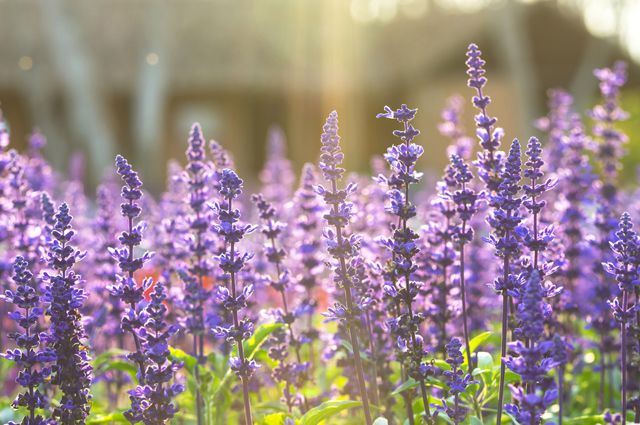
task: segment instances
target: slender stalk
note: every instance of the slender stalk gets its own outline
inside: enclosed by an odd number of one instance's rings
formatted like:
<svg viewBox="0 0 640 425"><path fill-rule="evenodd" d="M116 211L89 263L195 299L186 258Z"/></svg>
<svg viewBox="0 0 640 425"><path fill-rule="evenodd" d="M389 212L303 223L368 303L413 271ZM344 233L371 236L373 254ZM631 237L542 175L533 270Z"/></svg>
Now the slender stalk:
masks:
<svg viewBox="0 0 640 425"><path fill-rule="evenodd" d="M359 390L361 397L367 425L372 425L372 419L365 382L360 350L356 330L351 321L347 321L346 326L347 326L350 340L353 350L355 366ZM351 291L351 283L348 276L346 263L344 257L339 256L339 264L341 275L345 277L343 286L345 295L345 301L348 312L352 313L354 309ZM335 224L336 235L336 239L339 246L343 246L343 242L342 226ZM337 184L335 180L331 180L332 188L332 193L337 193ZM333 214L338 214L337 204L332 204Z"/></svg>
<svg viewBox="0 0 640 425"><path fill-rule="evenodd" d="M563 410L564 404L564 378L565 366L564 364L559 367L558 376L558 398L559 404L558 421L558 425L563 425L564 408Z"/></svg>
<svg viewBox="0 0 640 425"><path fill-rule="evenodd" d="M463 334L465 342L468 366L468 371L469 375L472 375L473 367L471 356L470 341L468 329L468 323L466 303L465 273L465 257L464 242L461 242L459 255L460 259L460 274L461 296L462 305L463 323ZM462 220L462 233L464 236L466 229L466 221ZM463 185L463 191L464 189L464 183Z"/></svg>
<svg viewBox="0 0 640 425"><path fill-rule="evenodd" d="M504 360L507 353L507 339L508 321L509 297L504 288L502 291L503 302L502 311L501 348L500 375L497 415L496 421L497 425L501 425L502 421L502 416L504 397L504 390L506 367ZM509 275L509 257L505 256L503 265L504 279L504 283L506 286Z"/></svg>
<svg viewBox="0 0 640 425"><path fill-rule="evenodd" d="M194 376L196 384L196 410L197 424L200 425L204 424L204 419L203 415L204 405L200 388L200 375L199 371L200 363L204 355L204 335L194 332L193 337L193 351L197 360L194 366ZM201 267L202 256L201 241L201 229L196 234L196 262L195 269L198 278L199 290L202 290L203 286L203 275ZM204 323L202 311L200 309L198 320L199 323ZM200 222L200 212L196 211L196 220Z"/></svg>
<svg viewBox="0 0 640 425"><path fill-rule="evenodd" d="M627 335L626 322L622 319L620 333L621 331L621 374L622 386L621 391L622 421L622 425L626 425L627 407ZM624 290L622 292L622 310L626 312L628 300L628 291Z"/></svg>
<svg viewBox="0 0 640 425"><path fill-rule="evenodd" d="M365 315L366 324L369 337L369 348L372 354L372 376L371 381L372 387L372 401L375 406L380 406L380 402L379 398L377 380L378 376L377 369L377 352L375 342L373 337L373 333L369 311Z"/></svg>
<svg viewBox="0 0 640 425"><path fill-rule="evenodd" d="M249 393L249 388L247 379L241 376L241 379L243 394L245 425L253 425ZM237 338L238 354L241 364L245 364L245 357L242 334ZM230 274L231 290L233 299L236 299L237 295L236 284L236 274L233 270ZM233 321L235 329L239 329L238 309L233 307L232 312ZM235 243L232 239L229 246L230 254L230 260L233 264L235 260ZM232 199L228 197L228 211L233 211L232 206Z"/></svg>
<svg viewBox="0 0 640 425"><path fill-rule="evenodd" d="M145 378L145 371L141 345L139 338L135 331L132 328L131 333L133 337L136 349L136 356L139 370L140 374L140 380L139 384L144 386ZM134 256L134 248L133 244L128 244L128 259L130 264L133 260ZM131 234L133 233L133 218L128 216L128 233ZM134 280L134 271L128 271L129 279ZM136 307L134 302L130 303L130 307L134 312ZM132 208L134 203L133 199L129 199L129 204Z"/></svg>

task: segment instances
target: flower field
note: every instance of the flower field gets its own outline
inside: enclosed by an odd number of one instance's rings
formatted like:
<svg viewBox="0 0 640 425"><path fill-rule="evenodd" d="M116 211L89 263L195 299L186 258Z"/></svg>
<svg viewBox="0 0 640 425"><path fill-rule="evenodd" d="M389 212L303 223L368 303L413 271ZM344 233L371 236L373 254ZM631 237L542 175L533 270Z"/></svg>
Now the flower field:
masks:
<svg viewBox="0 0 640 425"><path fill-rule="evenodd" d="M619 176L627 138L618 125L628 117L619 100L627 77L624 62L594 71L602 98L587 112L575 110L571 94L559 89L549 91L548 112L530 130L541 137L508 140L491 111L491 88L480 49L472 43L466 52L467 98L451 97L437 130L449 139L448 163L436 185L426 183L418 160L429 150L428 135L437 129L415 129L416 105L384 106L373 119L388 120L390 148L373 159L370 176L345 171L337 111L329 112L324 125L315 122L322 145L317 162L293 171L282 138L272 135L259 187L251 190L235 170L232 150L206 137L197 123L187 136L185 160L169 163L167 189L158 197L146 192L135 165L119 154L93 197L84 195L83 182L61 177L43 157L44 136L35 132L25 153L12 149L7 123L0 121L0 368L0 422L11 424L259 424L263 425L508 424L628 424L640 422L640 239L633 226L640 221L637 188L622 186ZM475 129L461 125L465 104L474 116ZM459 78L465 78L462 51Z"/></svg>

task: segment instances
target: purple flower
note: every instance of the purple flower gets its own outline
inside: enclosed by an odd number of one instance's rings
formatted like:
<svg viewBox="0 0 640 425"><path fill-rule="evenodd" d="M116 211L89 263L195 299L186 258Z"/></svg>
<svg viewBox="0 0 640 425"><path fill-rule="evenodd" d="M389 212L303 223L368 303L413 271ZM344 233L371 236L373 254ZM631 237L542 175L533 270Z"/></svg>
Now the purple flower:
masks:
<svg viewBox="0 0 640 425"><path fill-rule="evenodd" d="M48 245L47 260L48 266L56 273L45 272L42 277L46 285L46 300L50 303L46 313L50 318L50 344L56 355L56 362L52 369L51 383L58 386L63 394L58 407L54 408L52 416L63 424L83 424L89 414L91 396L89 392L92 380L92 368L89 362L88 348L85 343L86 335L81 319L80 310L86 297L84 290L78 287L81 279L73 270L74 264L86 255L70 245L75 233L71 226L71 216L67 205L62 203L55 216L55 223L51 232L52 238Z"/></svg>
<svg viewBox="0 0 640 425"><path fill-rule="evenodd" d="M163 283L157 282L152 293L150 302L143 309L144 322L142 327L136 331L142 345L143 353L147 360L144 373L146 385L139 385L128 392L131 402L131 408L123 414L132 423L142 422L147 425L165 424L179 411L172 399L185 389L179 384L169 384L176 371L182 367L181 363L169 359L169 339L179 331L178 325L170 325L166 322L167 310L165 303L167 299Z"/></svg>
<svg viewBox="0 0 640 425"><path fill-rule="evenodd" d="M16 308L24 311L16 310L8 315L23 330L9 335L15 342L17 348L11 349L0 356L17 364L20 368L16 380L24 389L11 404L14 409L24 408L28 410L29 415L24 423L35 425L47 425L49 421L36 413L37 409L44 409L48 407L48 400L46 394L40 391L40 387L50 375L52 371L48 363L56 361L56 353L52 350L41 346L45 336L37 330L38 320L43 316L43 310L35 282L27 261L19 255L13 263L13 280L17 285L14 291L8 290L0 296L0 300L14 304Z"/></svg>
<svg viewBox="0 0 640 425"><path fill-rule="evenodd" d="M254 292L251 285L240 288L239 274L253 255L249 253L241 253L237 248L236 244L248 234L256 230L254 226L239 224L240 216L240 211L233 207L233 201L237 199L242 191L243 182L232 169L224 169L216 173L215 187L223 200L210 206L217 215L218 223L214 224L212 228L225 243L224 252L217 257L221 269L228 277L230 288L219 288L218 296L223 306L233 318L233 323L228 332L214 332L219 336L224 336L228 339L230 334L234 336L238 355L230 358L229 363L230 367L241 381L243 391L245 410L245 424L252 424L251 410L249 402L249 380L258 366L253 360L246 358L242 342L247 338L249 328L241 323L239 315L246 306L246 299Z"/></svg>
<svg viewBox="0 0 640 425"><path fill-rule="evenodd" d="M453 396L453 403L448 402L446 398L442 398L443 406L437 406L437 410L444 410L449 418L457 425L464 422L468 413L468 409L460 405L461 404L460 395L465 392L468 386L476 383L470 374L465 374L460 367L463 363L464 359L460 350L462 345L459 339L453 338L445 345L447 355L446 362L451 366L451 370L446 370L442 372L448 389L446 393L450 396Z"/></svg>
<svg viewBox="0 0 640 425"><path fill-rule="evenodd" d="M355 185L350 184L344 189L338 189L338 183L345 171L341 166L344 157L340 147L340 137L338 133L338 113L332 110L323 126L321 154L319 165L324 177L330 184L329 190L320 185L316 186L316 193L323 197L330 210L326 213L324 217L329 227L325 231L324 236L327 241L328 251L333 258L332 267L334 271L334 281L336 285L344 290L345 305L337 303L334 309L344 311L344 315L334 317L343 321L348 331L353 352L353 356L360 395L363 405L367 425L372 423L360 352L356 325L361 323L360 311L356 307L363 302L354 298L352 277L355 273L352 261L358 253L360 239L355 235L346 235L346 227L353 216L352 205L346 198L356 190Z"/></svg>
<svg viewBox="0 0 640 425"><path fill-rule="evenodd" d="M136 349L135 353L130 353L129 358L138 364L138 377L140 384L144 384L145 360L140 341L136 330L142 326L144 319L141 315L140 303L143 299L143 293L151 284L151 280L147 279L139 286L134 278L134 273L142 268L144 264L152 257L153 253L145 251L140 257L135 256L134 249L141 244L145 227L144 223L134 224L134 220L138 218L142 210L139 202L142 197L141 187L142 183L137 174L125 158L118 154L116 158L116 171L125 184L122 188L121 195L124 201L120 206L122 215L127 221L127 229L122 231L118 239L122 247L108 249L111 254L118 262L122 274L117 275L115 284L107 288L111 294L119 299L129 307L123 311L121 319L121 327L123 331L132 333Z"/></svg>
<svg viewBox="0 0 640 425"><path fill-rule="evenodd" d="M467 62L468 86L474 89L476 93L472 100L473 105L478 109L479 113L475 115L475 121L477 128L476 133L483 151L479 152L475 164L478 168L479 176L486 185L491 193L498 191L501 181L500 175L502 170L503 152L499 151L501 140L504 135L503 129L495 126L497 119L488 115L487 108L491 101L490 97L483 93L483 89L487 81L484 68L485 62L477 45L472 43L467 49Z"/></svg>

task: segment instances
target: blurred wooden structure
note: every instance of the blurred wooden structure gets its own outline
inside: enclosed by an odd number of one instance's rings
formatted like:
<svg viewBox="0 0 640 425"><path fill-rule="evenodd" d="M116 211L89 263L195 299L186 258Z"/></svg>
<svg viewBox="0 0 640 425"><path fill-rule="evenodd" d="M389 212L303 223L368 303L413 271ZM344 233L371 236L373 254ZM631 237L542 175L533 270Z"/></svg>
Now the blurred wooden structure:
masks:
<svg viewBox="0 0 640 425"><path fill-rule="evenodd" d="M464 56L468 42L477 42L486 54L490 81L488 89L494 100L492 111L507 129L507 137L527 137L532 119L544 112L545 88L563 86L576 90L579 107L586 107L596 89L590 69L608 64L615 58L626 58L619 46L611 40L594 38L585 28L580 17L562 11L554 0L528 4L506 0L471 13L441 7L436 0L397 0L396 16L384 21L363 23L357 19L356 0L289 1L281 0L243 1L165 0L0 0L0 106L11 126L13 143L21 144L35 125L50 139L47 153L57 167L65 167L72 152L79 150L86 155L93 184L117 151L131 156L144 175L148 187L158 190L162 185L166 158L182 158L190 121L201 121L207 138L214 138L233 151L242 172L253 177L263 161L263 142L270 124L280 124L289 139L289 153L297 166L316 159L323 119L332 108L338 110L350 168L366 169L370 155L382 152L391 141L389 124L374 119L384 104L397 105L403 102L421 108L418 125L424 134L421 143L434 153L425 158L425 165L440 168L445 161L443 140L435 129L446 96L457 93L467 96ZM631 85L638 85L638 69L631 67Z"/></svg>

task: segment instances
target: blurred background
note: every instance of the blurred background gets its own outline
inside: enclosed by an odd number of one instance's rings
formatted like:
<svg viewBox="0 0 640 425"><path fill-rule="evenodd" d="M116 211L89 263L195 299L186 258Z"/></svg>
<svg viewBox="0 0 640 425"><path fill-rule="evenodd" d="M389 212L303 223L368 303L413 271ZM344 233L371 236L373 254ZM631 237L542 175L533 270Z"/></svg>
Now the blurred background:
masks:
<svg viewBox="0 0 640 425"><path fill-rule="evenodd" d="M426 149L424 168L438 174L445 162L446 141L436 130L447 96L461 93L467 102L466 127L472 131L471 90L466 87L465 52L470 41L479 44L488 63L488 92L494 100L490 110L506 130L507 139L536 134L531 122L546 112L546 89L563 86L575 94L577 110L584 111L597 101L597 85L591 71L621 58L629 62L629 82L622 99L633 118L625 125L632 139L626 177L633 176L640 154L633 137L640 134L640 0L129 0L0 0L0 107L11 130L12 146L25 146L30 132L37 127L49 139L44 153L59 170L68 169L80 153L85 160L86 181L93 187L116 153L126 154L141 171L147 187L158 192L164 185L167 158L183 159L188 130L193 121L201 122L206 138L213 138L232 151L241 175L252 181L263 164L266 135L270 125L279 125L286 134L289 155L297 169L305 162L317 160L322 123L330 110L338 109L348 168L366 172L371 155L382 153L393 140L390 124L374 119L385 104L395 107L404 102L420 109L416 126L422 130L420 142Z"/></svg>

